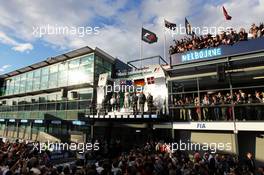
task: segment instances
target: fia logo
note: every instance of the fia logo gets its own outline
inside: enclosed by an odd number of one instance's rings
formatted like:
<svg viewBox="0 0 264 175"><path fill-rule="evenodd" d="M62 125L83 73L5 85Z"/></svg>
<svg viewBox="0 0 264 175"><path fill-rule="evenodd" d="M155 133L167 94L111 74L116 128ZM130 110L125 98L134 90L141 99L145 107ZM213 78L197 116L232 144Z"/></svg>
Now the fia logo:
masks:
<svg viewBox="0 0 264 175"><path fill-rule="evenodd" d="M197 123L197 128L206 128L206 127L205 123Z"/></svg>

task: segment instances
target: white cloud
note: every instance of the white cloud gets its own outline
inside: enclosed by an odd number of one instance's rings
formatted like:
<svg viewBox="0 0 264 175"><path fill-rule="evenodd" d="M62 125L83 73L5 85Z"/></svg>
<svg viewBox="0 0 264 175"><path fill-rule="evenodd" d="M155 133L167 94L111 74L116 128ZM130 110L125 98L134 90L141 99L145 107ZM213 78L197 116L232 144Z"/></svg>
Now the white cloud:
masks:
<svg viewBox="0 0 264 175"><path fill-rule="evenodd" d="M12 0L1 2L0 11L0 30L12 32L15 37L27 42L19 46L10 44L17 51L34 49L29 43L38 42L37 38L33 37L33 26L53 25L70 26L89 26L100 25L100 35L88 35L81 38L77 36L69 35L47 35L40 39L53 48L60 49L64 48L67 50L82 47L87 45L91 47L99 47L115 57L119 57L128 60L139 58L140 33L142 25L154 32L158 35L159 39L158 43L150 45L143 43L143 56L163 55L163 19L165 18L178 24L184 24L184 19L186 16L193 26L201 27L206 26L222 26L224 27L231 26L236 29L240 27L247 27L254 22L258 23L264 20L263 12L264 10L264 0L254 0L232 1L222 0L217 2L200 0L195 1L189 0L184 1L178 0L149 0L141 1L140 5L128 10L123 10L130 1L116 0L111 1L107 0L99 0L92 3L81 0L75 0L55 1L49 0L29 1ZM225 21L221 9L222 5L224 5L232 17L232 21ZM9 37L0 35L0 39L7 44L12 42ZM167 46L172 42L173 38L167 37Z"/></svg>
<svg viewBox="0 0 264 175"><path fill-rule="evenodd" d="M0 42L3 42L1 43L13 46L12 49L16 51L23 52L27 51L28 53L28 51L33 49L33 45L29 43L20 43L8 36L3 32L0 31Z"/></svg>
<svg viewBox="0 0 264 175"><path fill-rule="evenodd" d="M1 73L7 71L5 70L11 67L11 65L10 65L4 65L0 67L0 71Z"/></svg>
<svg viewBox="0 0 264 175"><path fill-rule="evenodd" d="M12 49L16 51L22 52L27 51L28 53L29 50L33 50L33 45L29 43L25 43L23 44L19 44L13 47Z"/></svg>

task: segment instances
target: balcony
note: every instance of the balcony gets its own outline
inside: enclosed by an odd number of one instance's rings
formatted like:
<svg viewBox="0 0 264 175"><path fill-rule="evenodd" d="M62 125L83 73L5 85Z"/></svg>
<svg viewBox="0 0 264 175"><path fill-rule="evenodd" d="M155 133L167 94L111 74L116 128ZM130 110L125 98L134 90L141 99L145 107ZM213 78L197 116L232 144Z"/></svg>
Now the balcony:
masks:
<svg viewBox="0 0 264 175"><path fill-rule="evenodd" d="M247 41L241 41L232 45L223 45L216 48L208 48L197 50L188 51L183 53L179 53L173 54L171 55L171 59L170 61L171 65L177 65L191 63L203 61L207 61L214 60L221 58L225 58L233 56L251 54L249 53L254 53L263 52L264 50L264 39L262 36L261 38L251 39Z"/></svg>

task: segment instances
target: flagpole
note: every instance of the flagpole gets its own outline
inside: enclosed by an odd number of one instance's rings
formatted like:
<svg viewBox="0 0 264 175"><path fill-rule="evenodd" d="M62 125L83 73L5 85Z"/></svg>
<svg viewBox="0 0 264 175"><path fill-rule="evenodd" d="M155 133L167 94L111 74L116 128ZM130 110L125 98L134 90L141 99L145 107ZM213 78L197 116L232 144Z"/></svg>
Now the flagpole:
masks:
<svg viewBox="0 0 264 175"><path fill-rule="evenodd" d="M141 63L140 67L142 68L142 53L143 49L142 40L142 33L143 25L142 23L141 29L140 42L140 59L141 61L140 65Z"/></svg>
<svg viewBox="0 0 264 175"><path fill-rule="evenodd" d="M165 27L165 23L163 26L164 40L164 54L163 57L164 55L164 60L166 60L166 36ZM164 24L165 22L165 17L164 19Z"/></svg>

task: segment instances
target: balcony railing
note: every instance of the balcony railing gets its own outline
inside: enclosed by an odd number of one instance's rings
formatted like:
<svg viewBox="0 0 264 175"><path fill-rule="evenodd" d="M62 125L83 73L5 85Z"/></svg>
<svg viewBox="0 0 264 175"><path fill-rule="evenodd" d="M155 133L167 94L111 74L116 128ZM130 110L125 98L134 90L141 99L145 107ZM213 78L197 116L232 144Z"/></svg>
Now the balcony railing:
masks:
<svg viewBox="0 0 264 175"><path fill-rule="evenodd" d="M243 121L260 120L264 120L264 103L250 103L248 104L234 104L212 105L192 105L194 104L186 105L173 105L169 107L170 113L170 115L174 121L232 121L236 120Z"/></svg>
<svg viewBox="0 0 264 175"><path fill-rule="evenodd" d="M28 111L48 111L70 110L89 109L92 107L92 100L90 99L86 100L80 100L56 101L47 102L33 103L29 103L14 105L4 105L0 106L0 112L9 112Z"/></svg>

